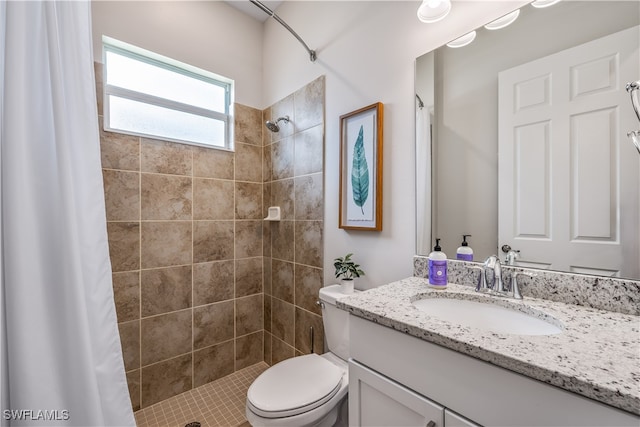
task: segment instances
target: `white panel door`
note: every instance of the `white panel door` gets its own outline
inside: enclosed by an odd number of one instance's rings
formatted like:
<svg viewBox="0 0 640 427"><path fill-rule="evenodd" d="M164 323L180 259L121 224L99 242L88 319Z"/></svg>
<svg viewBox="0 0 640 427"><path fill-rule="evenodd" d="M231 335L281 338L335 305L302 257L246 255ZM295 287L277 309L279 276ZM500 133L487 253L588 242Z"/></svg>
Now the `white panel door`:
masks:
<svg viewBox="0 0 640 427"><path fill-rule="evenodd" d="M627 130L638 128L625 88L626 83L640 78L640 59L637 46L640 38L640 27L634 27L499 73L499 246L506 244L520 251L519 265L582 273L628 277L640 277L639 222L639 173L640 157L626 137Z"/></svg>

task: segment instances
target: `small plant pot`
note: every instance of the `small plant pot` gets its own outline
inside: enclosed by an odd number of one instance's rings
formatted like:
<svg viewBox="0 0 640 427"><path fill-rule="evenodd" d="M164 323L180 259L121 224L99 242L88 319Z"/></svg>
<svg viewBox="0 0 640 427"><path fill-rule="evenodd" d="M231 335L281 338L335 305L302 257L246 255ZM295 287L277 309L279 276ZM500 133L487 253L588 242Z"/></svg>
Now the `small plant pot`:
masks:
<svg viewBox="0 0 640 427"><path fill-rule="evenodd" d="M354 280L352 279L342 279L341 282L341 292L344 294L352 294L354 291Z"/></svg>

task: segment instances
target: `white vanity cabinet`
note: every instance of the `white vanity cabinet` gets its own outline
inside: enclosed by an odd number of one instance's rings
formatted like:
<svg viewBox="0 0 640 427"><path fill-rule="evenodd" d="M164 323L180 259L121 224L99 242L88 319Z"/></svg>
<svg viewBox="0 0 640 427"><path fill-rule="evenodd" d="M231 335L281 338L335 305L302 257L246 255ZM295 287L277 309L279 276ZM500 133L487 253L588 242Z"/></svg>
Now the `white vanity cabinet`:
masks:
<svg viewBox="0 0 640 427"><path fill-rule="evenodd" d="M438 427L487 425L532 426L640 426L640 417L619 409L497 366L361 318L350 314L350 349L349 422L351 426L427 426Z"/></svg>
<svg viewBox="0 0 640 427"><path fill-rule="evenodd" d="M386 377L350 359L349 366L349 414L351 426L415 426L438 427L473 427L478 425L468 421L438 404Z"/></svg>

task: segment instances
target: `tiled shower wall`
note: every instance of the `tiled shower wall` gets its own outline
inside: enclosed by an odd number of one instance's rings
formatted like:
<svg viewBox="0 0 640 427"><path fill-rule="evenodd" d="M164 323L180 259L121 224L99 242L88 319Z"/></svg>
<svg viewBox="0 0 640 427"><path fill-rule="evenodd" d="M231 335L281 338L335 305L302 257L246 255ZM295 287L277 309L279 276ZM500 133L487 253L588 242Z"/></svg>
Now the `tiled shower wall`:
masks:
<svg viewBox="0 0 640 427"><path fill-rule="evenodd" d="M262 111L236 104L235 152L203 148L107 132L101 132L102 162L115 299L127 378L134 409L144 407L206 383L263 360L263 267L262 248L263 188L261 164L262 154ZM96 65L99 100L101 93L100 64Z"/></svg>
<svg viewBox="0 0 640 427"><path fill-rule="evenodd" d="M314 305L322 276L322 210L311 215L309 206L317 205L318 187L321 207L323 135L323 121L324 79L319 79L274 106L293 107L295 98L299 107L288 115L301 121L283 144L271 143L271 134L264 130L263 111L235 104L235 152L230 152L160 141L101 131L102 162L115 299L128 384L134 409L143 408L263 360L278 361L297 353L307 353L310 347L297 337L298 325L316 324L316 351L322 351L321 314ZM262 221L273 195L291 206L282 205L286 220L269 224ZM97 89L100 115L102 91L101 64L96 64ZM312 124L308 117L319 108L320 122ZM271 283L275 283L276 297L271 297ZM312 159L313 167L306 166L305 156ZM300 214L293 213L296 200ZM302 192L296 199L295 187Z"/></svg>
<svg viewBox="0 0 640 427"><path fill-rule="evenodd" d="M263 134L265 147L264 186L265 214L268 206L280 206L282 221L265 224L265 288L264 293L265 361L271 365L290 357L311 352L322 353L324 337L320 307L316 304L319 289L323 286L323 182L325 78L320 77L299 90L279 101L263 112L265 120L289 116L292 121L288 123L280 122L280 131L275 133L265 130ZM312 346L310 327L314 327Z"/></svg>

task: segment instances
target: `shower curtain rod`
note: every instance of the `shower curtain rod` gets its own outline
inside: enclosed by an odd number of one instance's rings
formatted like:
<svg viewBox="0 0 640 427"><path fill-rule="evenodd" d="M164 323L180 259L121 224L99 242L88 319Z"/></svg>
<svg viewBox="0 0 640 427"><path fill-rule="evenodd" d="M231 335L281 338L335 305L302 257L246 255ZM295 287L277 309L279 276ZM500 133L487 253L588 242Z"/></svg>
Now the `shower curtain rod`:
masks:
<svg viewBox="0 0 640 427"><path fill-rule="evenodd" d="M264 12L272 17L284 27L302 44L309 54L311 62L315 62L316 58L316 54L315 50L310 49L304 41L293 29L269 8L258 0L250 0L250 2L254 4Z"/></svg>

